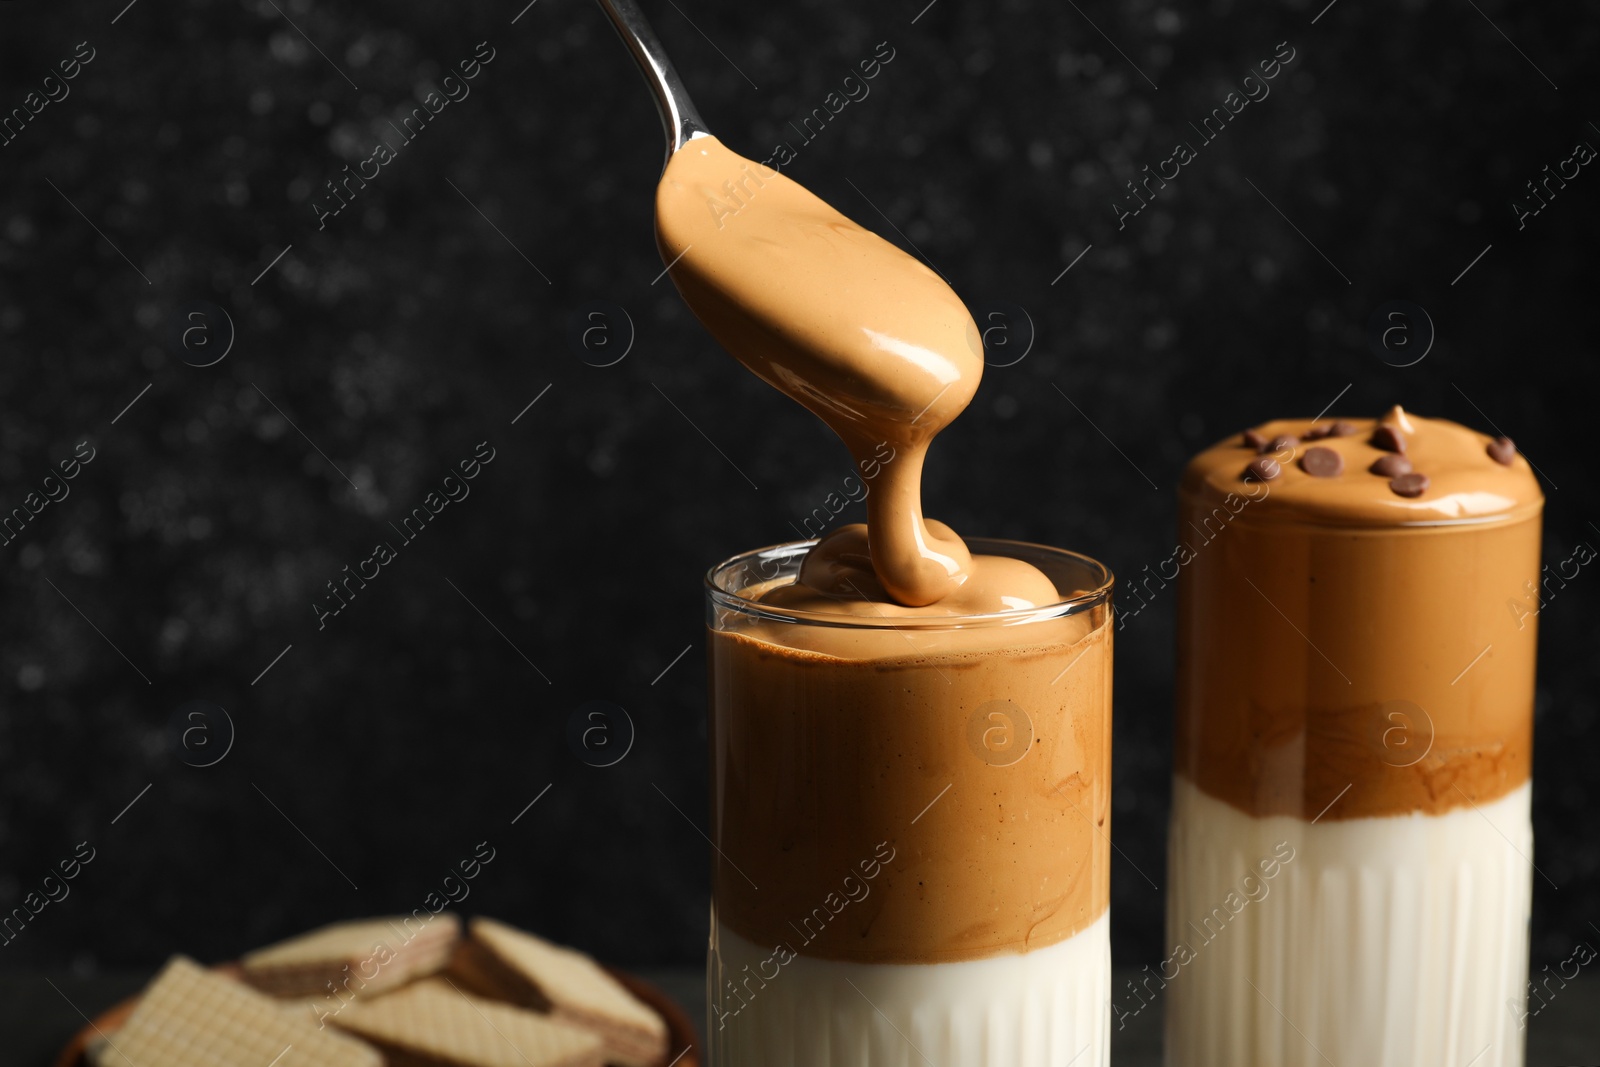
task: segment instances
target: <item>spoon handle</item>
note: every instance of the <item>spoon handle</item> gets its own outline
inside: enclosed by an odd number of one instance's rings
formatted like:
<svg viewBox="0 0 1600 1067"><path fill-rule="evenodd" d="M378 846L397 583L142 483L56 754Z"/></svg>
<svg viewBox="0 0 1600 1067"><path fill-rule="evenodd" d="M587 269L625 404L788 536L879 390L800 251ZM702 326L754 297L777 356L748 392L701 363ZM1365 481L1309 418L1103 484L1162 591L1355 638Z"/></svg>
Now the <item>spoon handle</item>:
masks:
<svg viewBox="0 0 1600 1067"><path fill-rule="evenodd" d="M597 0L634 58L653 94L667 137L667 159L692 138L709 134L660 42L635 0Z"/></svg>

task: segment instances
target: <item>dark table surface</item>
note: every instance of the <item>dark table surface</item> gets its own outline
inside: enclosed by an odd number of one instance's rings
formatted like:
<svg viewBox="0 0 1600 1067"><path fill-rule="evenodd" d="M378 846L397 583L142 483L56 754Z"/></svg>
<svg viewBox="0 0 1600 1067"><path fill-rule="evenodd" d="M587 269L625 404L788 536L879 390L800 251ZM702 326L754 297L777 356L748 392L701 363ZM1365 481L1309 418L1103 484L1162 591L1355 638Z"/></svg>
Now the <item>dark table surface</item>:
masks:
<svg viewBox="0 0 1600 1067"><path fill-rule="evenodd" d="M0 973L0 1062L26 1067L49 1067L63 1044L91 1017L137 991L151 975L144 971L108 971L90 976L24 971ZM1583 975L1559 990L1529 1022L1528 1067L1554 1067L1558 1065L1600 1064L1600 977ZM1160 1062L1160 1028L1153 1020L1147 1025L1132 1024L1114 1036L1113 1058L1119 1067L1156 1067ZM693 1019L704 1018L704 972L688 969L654 970L642 969L634 973L658 985L687 1009ZM1135 972L1118 970L1116 988ZM1461 1065L1419 1065L1415 1067L1465 1067Z"/></svg>

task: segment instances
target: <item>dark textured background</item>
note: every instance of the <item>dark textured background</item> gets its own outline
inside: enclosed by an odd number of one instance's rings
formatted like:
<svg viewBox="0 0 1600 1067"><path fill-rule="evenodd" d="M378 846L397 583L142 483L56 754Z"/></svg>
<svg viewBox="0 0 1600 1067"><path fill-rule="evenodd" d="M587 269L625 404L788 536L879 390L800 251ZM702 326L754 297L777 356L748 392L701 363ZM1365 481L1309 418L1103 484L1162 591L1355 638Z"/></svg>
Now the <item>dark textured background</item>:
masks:
<svg viewBox="0 0 1600 1067"><path fill-rule="evenodd" d="M465 902L630 964L696 963L707 918L701 572L723 555L779 540L849 472L848 456L817 422L718 352L659 275L650 224L661 137L643 86L595 6L575 0L490 5L124 2L70 4L0 3L0 109L10 110L84 39L98 56L0 155L0 509L10 510L85 438L99 455L0 557L0 905L10 909L83 839L98 851L76 882L0 952L0 966L149 966L177 948L213 960L329 919L418 907L480 840L498 850ZM934 449L926 486L929 511L967 532L1026 538L1088 551L1128 575L1171 554L1175 479L1187 454L1270 416L1319 412L1366 415L1393 403L1512 434L1548 477L1547 558L1600 542L1594 468L1596 167L1591 165L1519 233L1510 205L1524 182L1599 137L1593 12L1574 4L1519 11L1502 0L1264 5L965 3L843 3L648 3L706 118L731 146L759 158L885 39L897 56L787 171L892 241L914 243L976 308L997 301L1027 309L1038 335L1025 360L989 371L971 409ZM1535 809L1543 880L1536 880L1535 961L1562 959L1600 916L1594 824L1599 574L1586 568L1543 612ZM1118 639L1113 933L1120 963L1160 959L1161 885L1170 745L1171 597L1133 619ZM322 233L308 202L322 182L366 154L393 117L486 39L497 55L472 84ZM1118 232L1111 201L1283 40L1298 56L1151 207ZM484 439L498 457L398 560L319 633L312 601ZM639 727L633 751L609 770L583 766L564 741L568 714L590 699L620 703ZM1366 318L1391 298L1425 306L1439 337L1420 365L1394 370L1368 350ZM203 370L176 359L167 326L192 299L224 306L238 331L228 358ZM567 336L574 311L594 299L625 308L637 332L627 359L605 369L584 364ZM228 757L206 769L171 740L173 712L196 698L226 707L237 733Z"/></svg>

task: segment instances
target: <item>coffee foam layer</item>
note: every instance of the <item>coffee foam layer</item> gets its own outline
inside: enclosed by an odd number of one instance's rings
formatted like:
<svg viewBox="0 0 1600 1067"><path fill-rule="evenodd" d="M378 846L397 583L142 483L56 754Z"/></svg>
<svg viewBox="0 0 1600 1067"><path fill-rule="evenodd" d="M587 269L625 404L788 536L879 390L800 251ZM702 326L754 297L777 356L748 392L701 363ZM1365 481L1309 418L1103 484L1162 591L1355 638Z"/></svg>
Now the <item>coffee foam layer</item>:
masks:
<svg viewBox="0 0 1600 1067"><path fill-rule="evenodd" d="M715 890L720 920L757 944L790 942L807 956L870 963L942 963L1024 951L1069 937L1103 913L1108 902L1111 642L1108 608L1102 605L1079 615L1012 626L922 631L803 626L766 622L710 633Z"/></svg>
<svg viewBox="0 0 1600 1067"><path fill-rule="evenodd" d="M1317 478L1286 465L1280 478L1259 484L1233 481L1254 451L1231 441L1207 450L1191 464L1180 503L1176 766L1204 791L1247 813L1336 820L1419 811L1435 814L1497 799L1527 782L1530 767L1538 613L1523 607L1540 578L1540 493L1523 459L1504 467L1485 454L1487 438L1447 422L1408 416L1408 454L1418 470L1429 469L1441 495L1405 501L1354 461L1340 478ZM1379 422L1368 420L1347 437L1313 441L1367 462L1380 451L1366 443ZM1467 506L1488 508L1472 522L1409 524L1417 515L1458 516ZM1266 423L1261 433L1305 431L1308 421ZM1217 496L1229 485L1243 494L1230 501Z"/></svg>

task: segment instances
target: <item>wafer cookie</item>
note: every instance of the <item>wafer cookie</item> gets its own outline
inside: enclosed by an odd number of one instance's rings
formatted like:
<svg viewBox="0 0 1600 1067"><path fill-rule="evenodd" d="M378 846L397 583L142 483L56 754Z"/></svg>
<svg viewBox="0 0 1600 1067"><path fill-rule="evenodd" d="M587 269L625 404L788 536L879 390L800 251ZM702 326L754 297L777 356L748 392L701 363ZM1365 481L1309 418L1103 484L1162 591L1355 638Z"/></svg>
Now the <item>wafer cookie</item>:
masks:
<svg viewBox="0 0 1600 1067"><path fill-rule="evenodd" d="M355 997L374 995L440 971L448 961L460 936L460 922L449 912L429 916L425 921L406 916L335 923L247 954L241 961L246 981L262 991L281 997L335 997L341 1002Z"/></svg>
<svg viewBox="0 0 1600 1067"><path fill-rule="evenodd" d="M469 923L469 933L450 969L486 994L549 1013L555 1018L590 1030L605 1041L607 1063L627 1067L658 1067L665 1062L669 1032L663 1019L585 954L551 943L498 921L479 917Z"/></svg>
<svg viewBox="0 0 1600 1067"><path fill-rule="evenodd" d="M358 1035L382 1049L391 1067L603 1067L603 1044L597 1035L518 1007L474 997L441 978L431 978L384 995L355 1002L332 1020L336 1026Z"/></svg>
<svg viewBox="0 0 1600 1067"><path fill-rule="evenodd" d="M93 1047L90 1054L97 1067L236 1067L243 1064L271 1065L287 1055L293 1067L384 1067L379 1052L353 1038L290 1018L279 1003L233 979L205 969L187 958L174 956L146 990L124 1026Z"/></svg>

